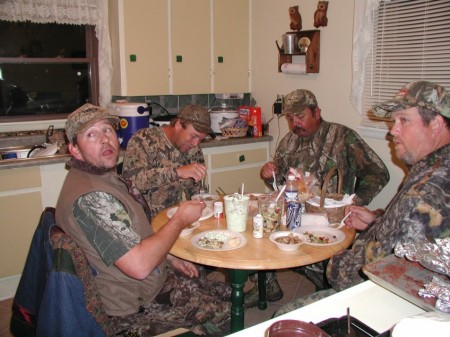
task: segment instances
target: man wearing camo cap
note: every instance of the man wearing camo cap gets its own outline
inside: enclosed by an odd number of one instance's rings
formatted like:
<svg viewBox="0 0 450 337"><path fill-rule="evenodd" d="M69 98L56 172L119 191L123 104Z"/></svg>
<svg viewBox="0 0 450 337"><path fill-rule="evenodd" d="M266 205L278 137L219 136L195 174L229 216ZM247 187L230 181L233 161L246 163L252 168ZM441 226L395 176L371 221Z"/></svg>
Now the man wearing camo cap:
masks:
<svg viewBox="0 0 450 337"><path fill-rule="evenodd" d="M308 172L315 175L321 185L330 169L336 167L343 173L342 193L355 194L354 202L358 205L367 205L381 190L389 181L389 172L380 158L355 131L343 125L324 121L321 116L321 111L315 96L311 91L304 89L297 89L286 95L283 100L283 114L287 119L290 131L280 142L276 150L273 161L266 163L261 170L261 176L265 181L267 186L271 188L274 172L278 185L284 185L290 168L300 169L303 173ZM314 267L302 268L319 289L327 286L321 265L314 265ZM331 179L327 191L332 192L337 192L337 174ZM256 304L257 296L253 290L252 296L247 296L247 302L251 305ZM275 283L270 286L270 274L268 280L268 299L270 300L273 286L279 288Z"/></svg>
<svg viewBox="0 0 450 337"><path fill-rule="evenodd" d="M176 118L171 120L170 125L157 128L149 128L140 130L132 137L128 143L124 159L123 172L124 177L131 178L144 196L150 206L153 217L166 208L176 204L183 200L183 193L187 199L200 192L200 182L205 178L207 171L202 151L199 145L208 134L214 134L210 126L211 122L209 113L206 108L198 105L186 105L178 114Z"/></svg>
<svg viewBox="0 0 450 337"><path fill-rule="evenodd" d="M68 162L70 168L62 188L56 207L56 223L79 244L96 273L95 280L103 307L110 320L101 328L112 328L112 335L135 336L153 336L182 326L202 335L223 336L230 331L231 289L226 283L209 281L204 270L191 263L172 256L169 252L182 230L200 218L205 204L199 201L188 201L180 203L177 212L156 234L152 229L147 205L137 189L128 181L117 174L116 169L119 153L119 144L115 128L118 119L102 108L86 104L67 116L66 131L70 143L68 147L73 157Z"/></svg>
<svg viewBox="0 0 450 337"><path fill-rule="evenodd" d="M346 225L361 231L351 248L333 256L327 266L327 279L333 288L298 300L281 309L276 314L282 314L310 302L312 298L318 299L337 291L345 289L362 282L366 279L362 271L364 265L378 260L392 253L397 243L427 242L450 236L450 94L445 88L435 83L424 81L415 81L404 86L393 99L375 106L373 110L377 116L393 118L393 125L390 132L393 137L396 155L410 167L409 172L385 211L376 214L361 206L350 206L345 210L352 213L346 221Z"/></svg>

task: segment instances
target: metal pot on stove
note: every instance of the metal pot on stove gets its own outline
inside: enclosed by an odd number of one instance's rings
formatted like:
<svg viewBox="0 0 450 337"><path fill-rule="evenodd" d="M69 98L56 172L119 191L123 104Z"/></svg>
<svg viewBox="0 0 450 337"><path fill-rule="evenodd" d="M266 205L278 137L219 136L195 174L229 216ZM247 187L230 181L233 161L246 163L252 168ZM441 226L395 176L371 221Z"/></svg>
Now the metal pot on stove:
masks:
<svg viewBox="0 0 450 337"><path fill-rule="evenodd" d="M235 108L227 106L227 105L228 104L224 103L220 106L214 107L209 110L210 114L211 122L211 127L214 132L219 134L221 133L220 126L221 121L222 123L223 118L231 119L239 117L239 113L238 112Z"/></svg>

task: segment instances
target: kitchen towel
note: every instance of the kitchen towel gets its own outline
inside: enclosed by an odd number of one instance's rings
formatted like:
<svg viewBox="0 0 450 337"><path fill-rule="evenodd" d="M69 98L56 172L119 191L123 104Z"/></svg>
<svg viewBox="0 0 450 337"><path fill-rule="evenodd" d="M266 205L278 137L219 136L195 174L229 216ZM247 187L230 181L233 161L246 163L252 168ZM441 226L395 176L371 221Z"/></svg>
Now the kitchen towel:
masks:
<svg viewBox="0 0 450 337"><path fill-rule="evenodd" d="M281 65L281 69L282 73L291 74L306 74L306 64L302 63L285 63Z"/></svg>

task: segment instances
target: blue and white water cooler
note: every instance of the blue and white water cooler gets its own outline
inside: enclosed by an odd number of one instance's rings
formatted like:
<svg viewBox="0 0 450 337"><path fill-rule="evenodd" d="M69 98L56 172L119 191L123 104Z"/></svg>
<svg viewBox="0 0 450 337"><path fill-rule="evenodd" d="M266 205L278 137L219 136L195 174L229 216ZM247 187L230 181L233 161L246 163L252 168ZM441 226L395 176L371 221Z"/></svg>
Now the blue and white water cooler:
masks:
<svg viewBox="0 0 450 337"><path fill-rule="evenodd" d="M107 105L107 108L110 113L119 117L120 118L118 132L119 141L121 147L125 148L129 140L135 132L140 129L149 127L149 109L147 104L145 103L115 102L117 103L111 103Z"/></svg>

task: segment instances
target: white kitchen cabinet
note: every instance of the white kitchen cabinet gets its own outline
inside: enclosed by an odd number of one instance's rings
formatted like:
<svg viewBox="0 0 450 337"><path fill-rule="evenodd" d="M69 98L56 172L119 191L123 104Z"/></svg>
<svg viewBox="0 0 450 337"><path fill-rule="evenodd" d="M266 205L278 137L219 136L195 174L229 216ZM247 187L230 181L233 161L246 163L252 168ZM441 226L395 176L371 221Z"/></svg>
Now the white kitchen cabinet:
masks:
<svg viewBox="0 0 450 337"><path fill-rule="evenodd" d="M252 143L236 145L224 146L202 149L208 169L208 181L211 193L215 193L220 186L227 194L239 191L243 182L245 185L245 192L262 193L268 191L263 181L260 177L260 172L261 168L269 159L269 141L266 142Z"/></svg>
<svg viewBox="0 0 450 337"><path fill-rule="evenodd" d="M111 42L112 46L113 66L112 94L122 96L164 95L169 93L169 41L168 0L109 0L109 17Z"/></svg>
<svg viewBox="0 0 450 337"><path fill-rule="evenodd" d="M113 58L113 69L112 94L122 96L162 95L171 94L196 94L234 92L249 92L249 5L247 0L109 0L110 29Z"/></svg>
<svg viewBox="0 0 450 337"><path fill-rule="evenodd" d="M213 91L217 93L244 92L249 92L249 77L250 71L249 58L249 31L250 19L249 4L249 0L213 0L213 7L214 18L213 23L213 39L214 43L213 48L213 71L214 87Z"/></svg>
<svg viewBox="0 0 450 337"><path fill-rule="evenodd" d="M198 94L211 92L211 48L210 25L211 20L210 13L210 0L171 0L171 47L172 53L171 57L172 67L172 94Z"/></svg>
<svg viewBox="0 0 450 337"><path fill-rule="evenodd" d="M57 163L57 164L34 166L0 170L0 211L2 215L0 242L0 278L20 274L22 271L33 235L38 224L40 216L44 208L48 206L55 207L62 185L67 174L64 163Z"/></svg>

